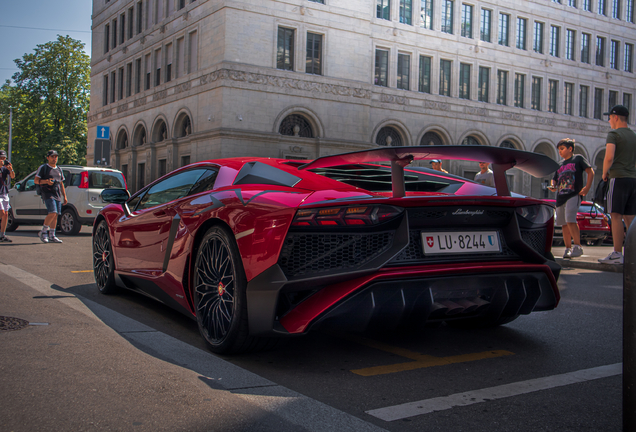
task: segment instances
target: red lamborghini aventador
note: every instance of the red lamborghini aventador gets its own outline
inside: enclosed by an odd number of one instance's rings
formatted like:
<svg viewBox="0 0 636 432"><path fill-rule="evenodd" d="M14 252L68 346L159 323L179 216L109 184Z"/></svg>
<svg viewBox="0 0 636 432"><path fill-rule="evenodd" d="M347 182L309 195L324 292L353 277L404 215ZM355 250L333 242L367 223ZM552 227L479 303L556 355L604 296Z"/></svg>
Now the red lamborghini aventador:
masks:
<svg viewBox="0 0 636 432"><path fill-rule="evenodd" d="M221 354L263 348L276 337L302 334L319 327L332 326L352 331L378 327L386 329L437 322L469 326L492 326L510 322L522 314L554 309L560 299L556 282L560 271L551 254L554 209L540 200L513 195L508 190L505 173L511 166L543 178L559 166L546 156L517 150L479 146L430 146L422 147L389 147L319 158L313 162L260 158L239 158L203 161L183 167L153 182L130 197L109 189L102 198L111 202L96 218L93 231L93 264L97 287L106 295L122 287L144 293L195 319L210 350ZM496 188L486 187L449 174L408 165L416 159L451 159L493 162Z"/></svg>

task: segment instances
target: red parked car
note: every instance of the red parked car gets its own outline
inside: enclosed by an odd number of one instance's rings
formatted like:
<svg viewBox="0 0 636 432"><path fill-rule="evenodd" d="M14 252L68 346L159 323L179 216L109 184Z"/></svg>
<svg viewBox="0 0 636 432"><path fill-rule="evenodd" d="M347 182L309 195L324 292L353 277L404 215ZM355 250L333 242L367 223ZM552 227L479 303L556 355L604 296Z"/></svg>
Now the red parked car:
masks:
<svg viewBox="0 0 636 432"><path fill-rule="evenodd" d="M609 217L605 214L603 209L598 205L588 201L583 201L580 206L577 215L577 222L581 236L581 242L590 245L595 245L600 246L611 235L611 231L609 221ZM563 240L562 227L556 225L556 216L555 219L554 240L553 238L554 245L563 245ZM544 200L554 204L556 200Z"/></svg>
<svg viewBox="0 0 636 432"><path fill-rule="evenodd" d="M552 256L553 208L540 200L511 194L507 186L505 170L514 167L541 178L557 170L558 164L546 156L524 151L484 146L415 146L411 147L383 147L364 151L323 157L311 162L249 157L197 162L170 173L132 195L102 197L111 201L97 216L93 231L93 266L98 289L107 295L122 287L148 295L195 319L207 346L216 353L232 353L268 347L279 337L300 335L319 327L358 332L366 328L394 329L443 322L465 326L494 326L510 322L521 315L554 309L560 300L557 284L560 268ZM413 160L452 159L493 162L496 189L438 171L409 166ZM374 164L387 161L391 166Z"/></svg>

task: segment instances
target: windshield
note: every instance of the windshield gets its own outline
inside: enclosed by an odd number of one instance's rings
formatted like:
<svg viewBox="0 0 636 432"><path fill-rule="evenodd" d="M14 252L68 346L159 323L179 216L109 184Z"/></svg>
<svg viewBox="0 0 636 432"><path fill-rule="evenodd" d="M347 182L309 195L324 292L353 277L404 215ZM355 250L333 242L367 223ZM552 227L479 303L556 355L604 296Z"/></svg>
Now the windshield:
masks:
<svg viewBox="0 0 636 432"><path fill-rule="evenodd" d="M98 188L102 189L109 188L125 188L125 182L122 173L117 172L105 171L98 171L94 172L90 172L89 179L89 188Z"/></svg>

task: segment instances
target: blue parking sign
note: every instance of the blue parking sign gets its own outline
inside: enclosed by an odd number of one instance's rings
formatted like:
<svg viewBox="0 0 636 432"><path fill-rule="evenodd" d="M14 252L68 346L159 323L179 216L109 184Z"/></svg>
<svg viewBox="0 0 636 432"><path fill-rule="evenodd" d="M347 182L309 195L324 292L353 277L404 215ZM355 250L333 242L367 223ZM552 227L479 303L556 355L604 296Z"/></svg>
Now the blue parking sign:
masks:
<svg viewBox="0 0 636 432"><path fill-rule="evenodd" d="M108 126L97 126L97 139L109 139L110 137L110 127Z"/></svg>

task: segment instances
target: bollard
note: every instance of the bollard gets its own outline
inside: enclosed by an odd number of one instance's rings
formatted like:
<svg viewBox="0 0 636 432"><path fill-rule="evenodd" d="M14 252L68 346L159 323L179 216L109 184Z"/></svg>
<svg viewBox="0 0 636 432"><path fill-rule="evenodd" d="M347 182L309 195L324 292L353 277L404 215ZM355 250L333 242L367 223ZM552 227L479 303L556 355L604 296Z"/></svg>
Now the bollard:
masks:
<svg viewBox="0 0 636 432"><path fill-rule="evenodd" d="M623 432L632 432L636 431L636 228L634 228L636 222L631 224L626 236L624 255L623 301Z"/></svg>

